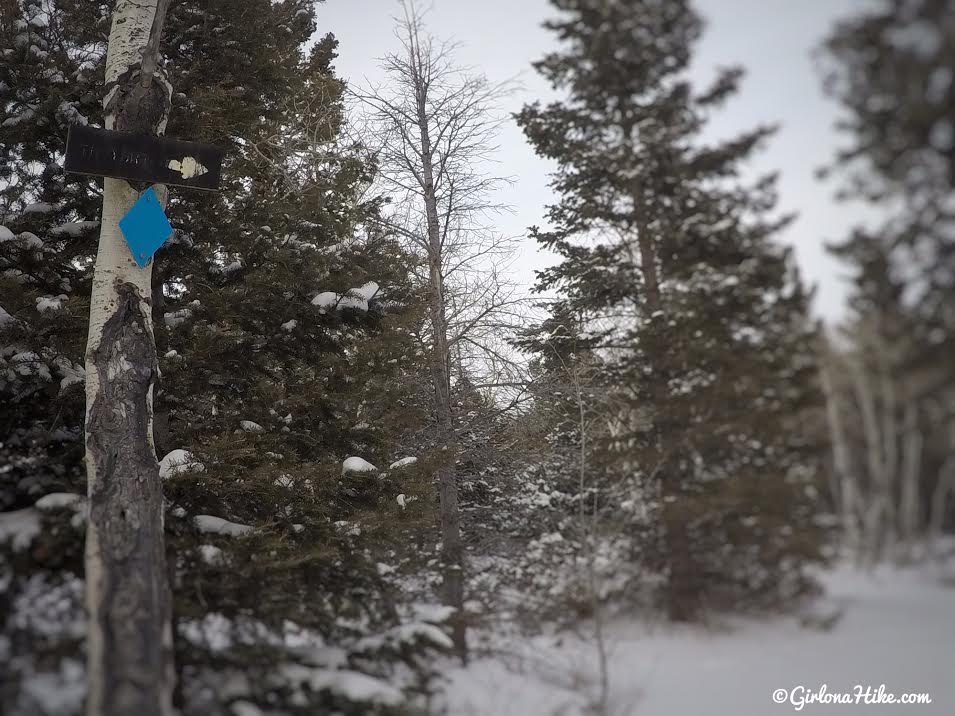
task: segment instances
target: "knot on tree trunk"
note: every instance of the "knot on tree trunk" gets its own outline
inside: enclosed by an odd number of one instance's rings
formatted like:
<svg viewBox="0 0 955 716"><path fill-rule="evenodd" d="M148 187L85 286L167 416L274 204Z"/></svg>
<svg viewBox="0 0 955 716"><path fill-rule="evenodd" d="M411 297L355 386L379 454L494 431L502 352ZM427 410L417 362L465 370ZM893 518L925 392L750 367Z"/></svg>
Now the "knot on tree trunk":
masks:
<svg viewBox="0 0 955 716"><path fill-rule="evenodd" d="M135 134L156 135L164 126L171 106L172 88L161 68L157 68L148 74L144 74L142 64L137 64L130 67L118 77L113 87L109 89L105 106L105 115L114 117L113 130Z"/></svg>

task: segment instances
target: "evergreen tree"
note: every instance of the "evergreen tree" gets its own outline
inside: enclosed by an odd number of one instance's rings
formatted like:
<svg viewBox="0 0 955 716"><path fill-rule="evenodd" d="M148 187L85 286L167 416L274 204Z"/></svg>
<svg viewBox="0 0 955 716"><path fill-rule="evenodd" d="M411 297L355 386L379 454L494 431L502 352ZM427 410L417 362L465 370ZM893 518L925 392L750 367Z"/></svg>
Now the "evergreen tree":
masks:
<svg viewBox="0 0 955 716"><path fill-rule="evenodd" d="M558 163L552 184L560 200L548 210L549 230L532 230L540 245L562 257L558 265L539 274L538 289L558 292L552 314L582 316L581 332L602 362L601 386L613 397L612 426L601 447L605 468L636 479L649 506L653 540L637 540L638 558L668 575L664 602L673 620L694 619L703 606L783 598L800 586L801 564L819 555L812 514L817 447L800 436L799 415L817 404L805 295L788 252L773 241L786 219L773 219L773 176L747 187L739 178L740 166L772 132L762 127L727 141L706 146L699 137L709 114L734 93L742 73L728 69L702 94L693 90L684 76L703 24L685 1L554 0L560 16L546 25L563 44L534 66L566 99L525 106L517 119L538 153ZM561 336L545 321L525 343L543 356Z"/></svg>
<svg viewBox="0 0 955 716"><path fill-rule="evenodd" d="M98 90L102 83L93 68L102 58L104 32L109 31L103 20L65 29L62 13L48 13L40 0L3 5L3 60L0 64L0 105L4 110L0 128L0 275L0 404L0 429L5 437L0 452L7 468L1 476L0 509L28 504L57 485L79 484L83 468L83 347L89 311L90 264L95 245L101 190L92 182L66 180L58 160L63 150L68 126L101 114ZM73 33L68 43L61 39L67 31ZM96 37L98 51L89 47Z"/></svg>
<svg viewBox="0 0 955 716"><path fill-rule="evenodd" d="M397 708L403 696L378 681L355 703L334 672L345 667L383 677L394 660L413 660L416 645L443 645L442 635L421 627L371 641L362 637L397 620L392 596L368 548L387 541L387 516L397 514L396 494L424 491L415 472L347 470L349 456L387 467L418 429L421 358L412 330L420 322L419 301L408 280L412 261L394 241L370 229L378 205L363 199L374 169L342 138L344 86L333 71L336 42L330 35L303 52L315 31L313 4L304 0L173 3L163 36L164 66L176 91L167 135L218 143L227 151L220 194L173 191L167 210L176 233L155 258L153 304L160 363L156 440L165 480L166 524L175 617L179 707L186 713L224 712L232 700L367 712ZM0 394L4 465L0 521L29 527L0 546L0 601L9 665L0 681L0 694L13 713L53 713L31 685L38 677L52 680L81 700L83 421L82 361L102 181L63 173L60 161L70 123L100 124L104 51L110 9L107 3L25 1L4 7L0 70L3 228L0 232ZM348 662L325 660L308 651L326 639L344 647Z"/></svg>
<svg viewBox="0 0 955 716"><path fill-rule="evenodd" d="M847 411L860 417L877 412L881 420L857 420L860 435L850 436L856 456L855 472L883 488L884 516L872 518L884 527L867 526L889 544L897 531L909 542L930 523L939 526L950 519L949 495L955 487L955 379L950 358L955 345L955 208L952 199L955 182L955 129L951 109L955 96L951 69L955 60L955 31L951 3L944 0L895 0L840 21L821 47L826 89L845 111L840 127L848 143L833 162L844 182L838 197L875 205L889 217L873 226L853 229L849 236L828 247L853 272L849 319L845 328L854 395Z"/></svg>

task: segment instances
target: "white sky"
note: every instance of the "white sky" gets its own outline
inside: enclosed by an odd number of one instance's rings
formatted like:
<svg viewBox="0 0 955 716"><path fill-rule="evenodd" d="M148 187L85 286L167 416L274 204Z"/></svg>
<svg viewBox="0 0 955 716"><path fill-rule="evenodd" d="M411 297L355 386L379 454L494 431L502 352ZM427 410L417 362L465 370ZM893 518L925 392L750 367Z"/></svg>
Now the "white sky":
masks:
<svg viewBox="0 0 955 716"><path fill-rule="evenodd" d="M824 242L842 238L851 226L867 219L861 207L836 204L832 198L834 186L816 181L813 171L831 160L840 141L833 130L838 108L823 96L811 53L835 21L866 4L857 0L697 0L696 6L709 22L697 52L693 74L699 85L709 82L717 66L742 65L748 71L741 91L711 125L715 136L726 136L761 123L780 123L781 129L754 163L754 171L780 170L781 210L798 212L799 217L780 237L794 248L805 280L819 287L814 310L829 321L843 314L846 289L842 270L824 251ZM433 0L427 19L429 30L438 37L460 40L459 61L485 73L492 82L518 77L523 89L508 99L505 111L518 111L524 102L548 97L550 90L529 66L555 44L540 24L554 12L547 0ZM337 73L351 83L381 79L377 58L396 47L392 18L399 9L397 0L328 0L317 8L319 33L333 32L340 41ZM504 234L524 236L528 226L544 223L544 206L554 198L547 185L548 163L534 155L515 123L509 122L500 136L500 174L516 178L503 197L515 212L500 217L498 227ZM521 280L531 284L534 269L543 267L550 259L538 253L534 242L527 238L515 266Z"/></svg>

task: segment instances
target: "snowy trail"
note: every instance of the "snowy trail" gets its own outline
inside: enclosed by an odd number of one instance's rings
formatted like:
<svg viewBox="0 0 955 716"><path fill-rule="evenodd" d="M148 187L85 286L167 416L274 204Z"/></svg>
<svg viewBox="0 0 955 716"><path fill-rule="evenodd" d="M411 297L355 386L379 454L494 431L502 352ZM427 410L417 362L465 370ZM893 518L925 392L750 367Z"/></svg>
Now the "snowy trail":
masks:
<svg viewBox="0 0 955 716"><path fill-rule="evenodd" d="M630 624L614 626L611 630L611 713L645 716L755 716L802 713L955 714L955 587L943 585L937 572L883 570L867 576L846 568L824 575L829 601L845 605L845 614L830 632L803 628L793 616L764 621L737 621L721 632ZM542 637L522 645L520 658L509 660L483 660L450 673L448 688L449 712L455 716L569 716L582 713L593 672L594 652L591 644ZM796 690L796 703L803 693L816 692L825 684L829 693L854 692L855 685L871 686L873 695L885 683L885 693L928 692L933 703L913 705L805 703L801 711L790 701L777 705L771 696L776 689Z"/></svg>

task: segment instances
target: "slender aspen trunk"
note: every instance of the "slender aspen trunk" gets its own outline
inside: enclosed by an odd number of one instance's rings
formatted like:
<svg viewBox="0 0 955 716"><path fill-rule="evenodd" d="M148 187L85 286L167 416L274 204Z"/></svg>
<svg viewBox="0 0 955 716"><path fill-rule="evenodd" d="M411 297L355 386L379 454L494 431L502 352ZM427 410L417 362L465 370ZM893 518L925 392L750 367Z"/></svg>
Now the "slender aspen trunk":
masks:
<svg viewBox="0 0 955 716"><path fill-rule="evenodd" d="M834 359L829 349L825 346L820 369L832 446L835 480L833 492L849 548L858 555L861 544L861 538L859 524L859 487L857 477L853 469L850 449L843 420L840 398L832 378L832 363Z"/></svg>
<svg viewBox="0 0 955 716"><path fill-rule="evenodd" d="M935 489L932 494L928 530L930 546L934 547L941 536L944 524L946 510L950 496L955 490L955 458L948 458L939 471Z"/></svg>
<svg viewBox="0 0 955 716"><path fill-rule="evenodd" d="M904 559L911 559L914 555L915 544L922 534L920 477L921 473L923 438L918 422L918 408L914 401L910 400L906 403L903 421L902 452L902 468L900 478L901 485L900 504L900 531L903 539Z"/></svg>
<svg viewBox="0 0 955 716"><path fill-rule="evenodd" d="M599 514L596 489L589 522L587 518L584 496L587 488L588 454L589 447L587 441L588 424L581 377L576 368L570 375L577 405L580 436L578 483L579 500L578 515L581 529L584 530L587 549L588 588L594 628L593 632L597 654L598 684L597 700L593 705L593 711L598 716L607 716L610 688L607 648L604 617L597 571L598 525Z"/></svg>
<svg viewBox="0 0 955 716"><path fill-rule="evenodd" d="M86 546L89 686L87 716L168 716L174 713L172 698L174 679L170 617L171 606L163 542L162 492L152 434L152 392L158 369L151 317L151 265L141 270L135 263L117 225L140 194L123 180L105 179L101 232L92 289L90 322L86 356L86 459L90 510ZM168 0L116 0L107 54L105 111L107 129L146 134L162 134L171 107L171 89L158 67L158 44Z"/></svg>
<svg viewBox="0 0 955 716"><path fill-rule="evenodd" d="M427 88L421 80L416 86L417 120L420 137L421 166L428 239L430 314L433 332L432 373L435 412L438 442L448 454L437 471L442 549L443 577L443 602L457 609L454 624L454 642L461 659L466 659L466 639L463 609L463 554L455 463L455 448L450 389L450 360L443 271L443 251L434 182L433 154L427 116Z"/></svg>
<svg viewBox="0 0 955 716"><path fill-rule="evenodd" d="M888 546L894 541L894 522L890 518L892 510L891 478L887 473L883 441L897 438L882 433L885 422L879 420L876 397L871 377L865 365L857 357L848 361L849 373L862 420L867 469L870 485L870 493L865 510L864 533L866 560L871 564L879 561L884 555Z"/></svg>
<svg viewBox="0 0 955 716"><path fill-rule="evenodd" d="M932 492L927 529L927 539L930 553L934 552L943 529L949 500L951 495L955 492L955 455L950 455L943 463L939 470L935 487ZM955 423L949 426L949 445L955 444Z"/></svg>

